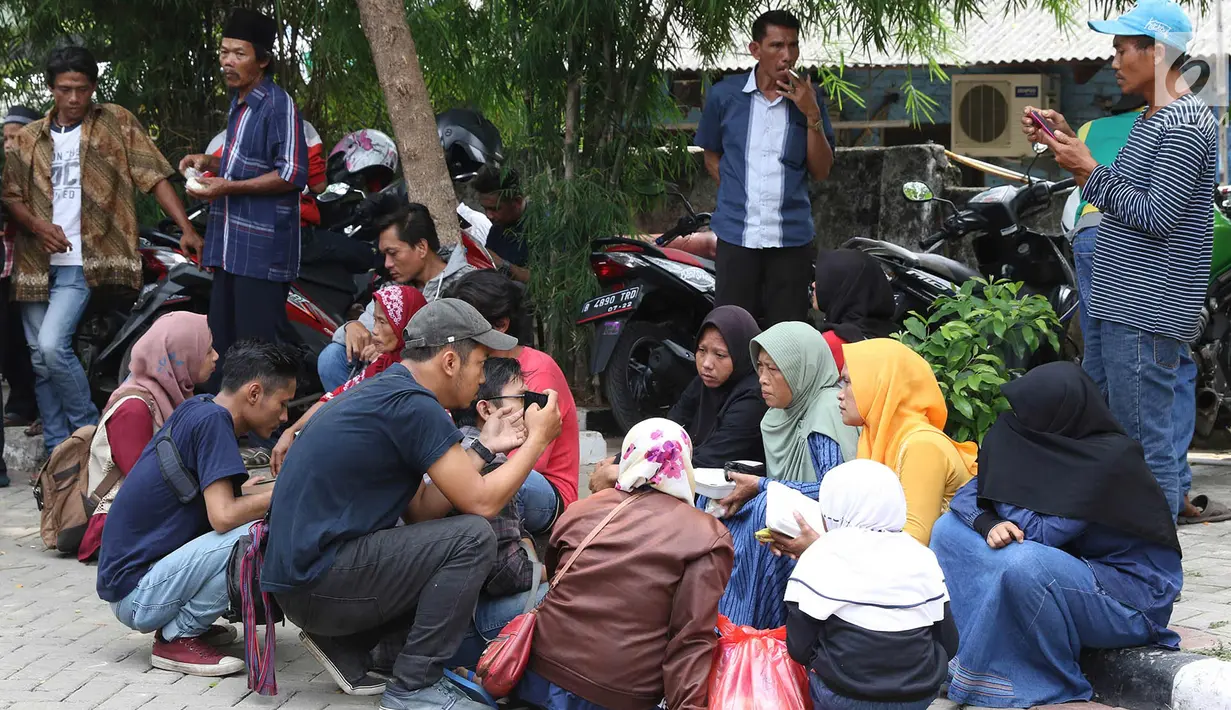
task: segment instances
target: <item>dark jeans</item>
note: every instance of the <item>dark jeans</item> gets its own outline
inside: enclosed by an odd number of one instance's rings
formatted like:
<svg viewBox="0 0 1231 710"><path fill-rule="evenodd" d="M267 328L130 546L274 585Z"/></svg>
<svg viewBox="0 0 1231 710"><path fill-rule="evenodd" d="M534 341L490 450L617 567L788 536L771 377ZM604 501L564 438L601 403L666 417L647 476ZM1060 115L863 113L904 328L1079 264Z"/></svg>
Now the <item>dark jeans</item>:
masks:
<svg viewBox="0 0 1231 710"><path fill-rule="evenodd" d="M0 279L0 371L10 386L9 398L3 409L4 414L20 417L33 422L38 418L38 409L33 385L35 377L25 336L19 304L11 301L11 279Z"/></svg>
<svg viewBox="0 0 1231 710"><path fill-rule="evenodd" d="M223 369L227 350L238 341L246 339L258 339L283 342L293 341L286 310L286 305L290 284L234 275L219 268L214 271L208 323L213 337L213 348L220 356L214 376L210 380L209 391L217 391Z"/></svg>
<svg viewBox="0 0 1231 710"><path fill-rule="evenodd" d="M488 521L478 516L461 515L384 530L341 544L331 567L309 588L297 593L276 595L288 618L308 633L329 638L348 658L338 659L340 667L368 666L369 652L386 638L395 635L401 639L401 651L393 666L394 680L406 691L430 686L442 678L445 662L454 655L467 632L484 581L496 558L495 536Z"/></svg>
<svg viewBox="0 0 1231 710"><path fill-rule="evenodd" d="M808 311L808 286L814 277L813 264L816 252L813 244L795 247L751 249L735 245L719 239L717 245L715 306L734 305L742 307L754 316L764 328L786 321L805 321Z"/></svg>
<svg viewBox="0 0 1231 710"><path fill-rule="evenodd" d="M1174 456L1175 465L1163 467L1166 472L1178 467L1178 494L1174 494L1160 478L1165 492L1177 511L1191 488L1192 474L1187 457L1195 429L1197 367L1188 344L1179 343L1179 365L1174 372L1175 385L1171 413L1162 420L1172 425L1171 453L1151 451L1142 435L1129 431L1146 449L1147 459ZM1106 367L1103 361L1106 356L1102 338L1105 327L1089 315L1088 310L1092 285L1093 263L1097 232L1097 227L1088 227L1077 231L1072 244L1080 301L1080 313L1084 344L1083 366L1109 398ZM1123 427L1129 428L1140 417L1130 410L1117 411L1113 403L1112 410Z"/></svg>

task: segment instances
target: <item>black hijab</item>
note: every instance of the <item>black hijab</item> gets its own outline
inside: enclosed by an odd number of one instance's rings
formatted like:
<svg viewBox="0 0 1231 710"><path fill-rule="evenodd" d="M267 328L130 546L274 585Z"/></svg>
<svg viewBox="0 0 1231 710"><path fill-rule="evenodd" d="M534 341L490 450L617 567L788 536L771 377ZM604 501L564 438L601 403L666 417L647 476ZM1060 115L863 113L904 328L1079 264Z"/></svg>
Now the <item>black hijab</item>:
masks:
<svg viewBox="0 0 1231 710"><path fill-rule="evenodd" d="M821 253L816 260L815 289L818 308L825 313L826 321L820 327L821 333L832 329L842 341L849 343L863 340L887 337L901 328L893 321L896 308L892 290L888 280L878 263L871 257L859 250L840 249Z"/></svg>
<svg viewBox="0 0 1231 710"><path fill-rule="evenodd" d="M749 312L739 306L721 306L712 310L703 322L697 334L698 342L707 328L714 327L722 337L733 363L733 373L721 387L709 388L702 383L700 396L692 423L685 425L696 447L705 442L717 422L719 414L731 395L755 373L750 352L750 341L761 332L755 319Z"/></svg>
<svg viewBox="0 0 1231 710"><path fill-rule="evenodd" d="M1013 410L1002 413L983 441L979 454L977 484L981 508L998 501L1044 514L1088 521L1179 550L1176 528L1163 493L1145 461L1142 446L1123 432L1093 381L1073 362L1057 362L1044 365L1001 387Z"/></svg>

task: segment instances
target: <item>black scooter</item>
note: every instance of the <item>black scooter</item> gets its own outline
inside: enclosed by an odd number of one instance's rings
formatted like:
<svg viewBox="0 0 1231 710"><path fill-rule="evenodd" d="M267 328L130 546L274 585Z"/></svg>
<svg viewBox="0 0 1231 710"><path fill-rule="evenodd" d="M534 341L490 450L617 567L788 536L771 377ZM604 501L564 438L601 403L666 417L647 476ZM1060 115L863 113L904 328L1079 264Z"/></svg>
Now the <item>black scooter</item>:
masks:
<svg viewBox="0 0 1231 710"><path fill-rule="evenodd" d="M696 375L694 351L695 333L715 302L715 266L712 262L669 246L672 241L705 228L710 222L710 213L698 213L678 191L671 192L682 200L687 212L674 227L651 242L619 237L597 239L592 242L591 267L605 293L583 304L576 324L592 324L596 330L591 353L591 373L600 375L604 392L618 425L626 431L645 418L664 415Z"/></svg>

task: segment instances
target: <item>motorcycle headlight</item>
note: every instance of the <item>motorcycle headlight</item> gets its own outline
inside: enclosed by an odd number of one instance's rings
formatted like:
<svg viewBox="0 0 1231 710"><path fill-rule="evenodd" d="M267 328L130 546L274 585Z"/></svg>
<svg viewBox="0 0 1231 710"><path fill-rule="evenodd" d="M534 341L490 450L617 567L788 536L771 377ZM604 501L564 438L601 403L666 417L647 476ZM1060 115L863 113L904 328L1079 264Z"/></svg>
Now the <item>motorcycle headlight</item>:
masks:
<svg viewBox="0 0 1231 710"><path fill-rule="evenodd" d="M714 276L701 268L678 263L661 257L645 257L656 265L692 286L704 292L712 292L716 289Z"/></svg>

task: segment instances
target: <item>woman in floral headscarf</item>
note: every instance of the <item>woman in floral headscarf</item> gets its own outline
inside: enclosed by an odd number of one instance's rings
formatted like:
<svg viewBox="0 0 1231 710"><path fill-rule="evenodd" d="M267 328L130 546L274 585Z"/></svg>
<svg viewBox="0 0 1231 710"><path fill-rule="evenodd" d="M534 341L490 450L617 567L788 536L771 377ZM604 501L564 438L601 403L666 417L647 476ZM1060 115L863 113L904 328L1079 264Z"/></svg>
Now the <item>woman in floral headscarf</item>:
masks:
<svg viewBox="0 0 1231 710"><path fill-rule="evenodd" d="M192 395L196 385L205 382L212 374L219 355L212 348L213 341L206 316L187 312L177 312L161 316L135 343L131 352L128 377L109 399L92 441L89 469L89 492L98 492L100 500L84 530L80 531L79 546L69 539L57 540L57 549L63 552L75 552L83 563L93 558L100 548L103 528L109 507L121 483L155 433L178 406Z"/></svg>
<svg viewBox="0 0 1231 710"><path fill-rule="evenodd" d="M681 426L665 419L649 419L635 426L625 438L617 485L571 505L555 525L547 558L548 571L555 576L564 565L568 571L552 580L552 587L539 609L529 666L516 694L524 701L547 710L594 710L598 708L655 708L663 698L670 708L705 708L709 704L707 683L716 641L717 606L730 574L734 554L730 536L719 521L692 506L695 492L691 440ZM590 543L577 551L592 534Z"/></svg>
<svg viewBox="0 0 1231 710"><path fill-rule="evenodd" d="M362 371L331 392L327 393L294 424L286 429L272 452L270 461L271 473L276 476L296 435L323 404L366 379L373 377L399 362L404 345L404 330L413 315L427 304L425 297L415 287L400 285L392 285L379 289L374 295L374 318L373 341L380 354Z"/></svg>

